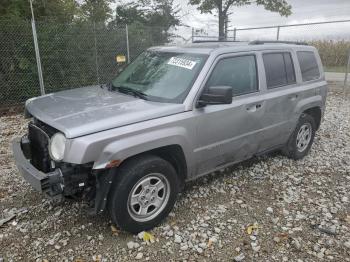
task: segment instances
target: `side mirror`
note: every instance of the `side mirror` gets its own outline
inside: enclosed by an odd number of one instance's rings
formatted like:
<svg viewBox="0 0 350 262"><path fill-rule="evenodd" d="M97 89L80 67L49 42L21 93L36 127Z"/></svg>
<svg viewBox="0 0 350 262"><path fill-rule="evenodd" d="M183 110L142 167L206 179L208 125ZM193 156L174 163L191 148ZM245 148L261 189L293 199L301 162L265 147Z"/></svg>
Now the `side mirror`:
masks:
<svg viewBox="0 0 350 262"><path fill-rule="evenodd" d="M231 104L232 102L232 96L233 88L230 86L214 86L207 88L204 92L200 97L197 103L197 107L202 107L208 105L227 104Z"/></svg>

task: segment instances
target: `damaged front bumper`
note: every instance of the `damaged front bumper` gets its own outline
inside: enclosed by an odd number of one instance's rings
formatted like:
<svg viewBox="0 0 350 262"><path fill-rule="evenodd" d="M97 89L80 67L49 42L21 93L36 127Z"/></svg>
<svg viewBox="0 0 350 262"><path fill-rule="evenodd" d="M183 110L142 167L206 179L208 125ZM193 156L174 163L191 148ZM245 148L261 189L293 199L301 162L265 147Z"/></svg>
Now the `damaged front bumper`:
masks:
<svg viewBox="0 0 350 262"><path fill-rule="evenodd" d="M29 157L30 155L29 141L25 136L21 138L16 138L12 141L12 145L13 153L15 159L16 165L24 178L34 189L42 193L45 193L52 197L61 194L63 191L63 176L61 170L58 168L53 171L48 173L44 173L39 170L30 163Z"/></svg>
<svg viewBox="0 0 350 262"><path fill-rule="evenodd" d="M101 170L93 174L91 168L87 167L84 168L84 165L75 165L69 164L60 166L51 171L46 173L39 170L31 163L31 155L30 142L26 136L15 138L12 142L13 155L17 166L24 179L36 190L41 193L44 193L50 197L61 200L65 196L73 195L83 189L89 189L86 195L86 197L89 202L92 200L92 209L90 213L95 214L102 213L106 207L108 193L111 187L114 174L112 169Z"/></svg>

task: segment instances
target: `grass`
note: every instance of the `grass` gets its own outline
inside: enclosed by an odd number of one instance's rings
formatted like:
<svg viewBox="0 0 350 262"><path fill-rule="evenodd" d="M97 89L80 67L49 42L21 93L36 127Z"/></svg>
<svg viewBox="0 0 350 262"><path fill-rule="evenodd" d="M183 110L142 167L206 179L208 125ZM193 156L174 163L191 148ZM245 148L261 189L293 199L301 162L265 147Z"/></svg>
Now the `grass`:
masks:
<svg viewBox="0 0 350 262"><path fill-rule="evenodd" d="M348 62L350 51L350 40L337 40L339 41L331 40L319 40L317 41L311 41L310 44L314 46L318 49L322 61L325 68L325 71L330 72L337 72L344 73L346 70L346 66Z"/></svg>
<svg viewBox="0 0 350 262"><path fill-rule="evenodd" d="M330 72L345 73L346 71L346 67L344 66L324 66L324 71L326 72Z"/></svg>

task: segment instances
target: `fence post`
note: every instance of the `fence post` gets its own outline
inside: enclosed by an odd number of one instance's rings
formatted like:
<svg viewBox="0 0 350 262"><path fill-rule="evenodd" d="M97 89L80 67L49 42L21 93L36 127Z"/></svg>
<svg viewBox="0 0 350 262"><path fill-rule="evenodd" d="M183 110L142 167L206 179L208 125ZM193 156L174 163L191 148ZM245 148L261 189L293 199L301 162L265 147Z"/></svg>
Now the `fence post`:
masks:
<svg viewBox="0 0 350 262"><path fill-rule="evenodd" d="M233 36L233 40L236 41L237 28L235 27L233 31L234 35Z"/></svg>
<svg viewBox="0 0 350 262"><path fill-rule="evenodd" d="M348 56L348 60L346 70L344 82L344 88L343 86L344 92L345 96L347 92L346 87L347 89L347 86L348 77L350 66L350 51L349 49Z"/></svg>
<svg viewBox="0 0 350 262"><path fill-rule="evenodd" d="M30 0L30 4L32 16L31 22L34 45L36 60L38 73L39 83L41 95L44 95L45 93L44 83L43 78L41 63L40 54L38 44L37 34L36 30L36 26L35 22L33 9L32 5L32 1Z"/></svg>
<svg viewBox="0 0 350 262"><path fill-rule="evenodd" d="M94 20L93 24L94 32L94 40L95 56L95 62L96 72L97 80L97 84L100 84L99 70L98 61L97 45L96 30L96 24Z"/></svg>
<svg viewBox="0 0 350 262"><path fill-rule="evenodd" d="M277 42L279 40L280 32L280 26L277 26Z"/></svg>
<svg viewBox="0 0 350 262"><path fill-rule="evenodd" d="M126 37L127 53L127 63L130 63L130 56L129 43L128 30L128 26L127 24L125 25Z"/></svg>

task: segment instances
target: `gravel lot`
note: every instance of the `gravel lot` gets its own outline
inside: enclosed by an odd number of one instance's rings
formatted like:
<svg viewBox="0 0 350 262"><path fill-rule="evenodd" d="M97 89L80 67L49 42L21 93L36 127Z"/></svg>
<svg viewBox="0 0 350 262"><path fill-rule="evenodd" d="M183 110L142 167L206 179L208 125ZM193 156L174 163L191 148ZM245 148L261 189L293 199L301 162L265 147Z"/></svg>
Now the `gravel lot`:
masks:
<svg viewBox="0 0 350 262"><path fill-rule="evenodd" d="M179 198L175 209L163 224L149 232L156 238L153 243L146 242L138 237L118 230L112 227L107 215L91 217L86 214L86 203L75 200L68 200L59 206L33 190L22 178L15 167L10 150L10 139L26 132L26 122L21 115L15 114L0 117L0 219L15 213L14 218L0 227L0 260L27 261L133 261L137 259L149 261L326 261L350 261L350 98L344 99L342 94L331 92L328 98L326 114L310 154L304 159L299 161L292 161L278 154L261 157L210 175L189 184Z"/></svg>

